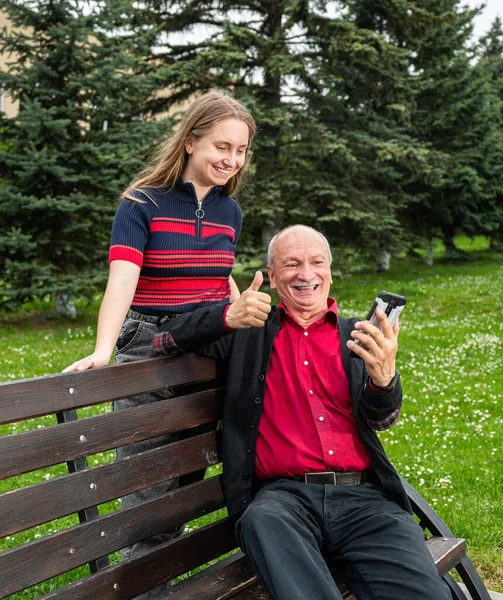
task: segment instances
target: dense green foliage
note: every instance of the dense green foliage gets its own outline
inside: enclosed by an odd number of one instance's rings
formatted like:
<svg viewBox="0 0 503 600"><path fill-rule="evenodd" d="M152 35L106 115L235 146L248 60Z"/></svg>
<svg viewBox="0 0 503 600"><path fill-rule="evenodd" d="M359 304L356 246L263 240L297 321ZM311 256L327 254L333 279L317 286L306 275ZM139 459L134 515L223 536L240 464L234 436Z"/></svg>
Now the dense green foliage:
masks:
<svg viewBox="0 0 503 600"><path fill-rule="evenodd" d="M470 39L475 11L467 9L457 0L433 0L390 2L386 0L275 0L268 2L260 0L186 0L174 3L146 0L149 19L154 13L164 34L156 46L156 57L164 63L174 96L155 100L154 110L159 110L196 92L216 86L229 87L255 111L260 128L255 151L255 171L242 197L246 218L240 253L254 253L281 226L300 221L322 227L341 252L374 255L384 248L393 253L416 245L429 246L433 237L441 237L450 251L455 231L492 235L501 225L500 199L503 191L501 105L492 77Z"/></svg>
<svg viewBox="0 0 503 600"><path fill-rule="evenodd" d="M155 38L155 30L146 30L141 34L128 34L126 27L128 18L122 16L114 2L106 2L106 11L88 13L83 4L59 0L35 0L31 2L3 2L14 27L11 32L0 32L0 49L12 56L8 72L0 74L0 86L19 102L20 110L14 118L1 118L0 174L3 182L0 188L0 266L2 285L0 304L10 309L31 298L59 292L75 295L89 295L103 286L111 222L121 191L140 167L151 144L166 128L159 122L139 119L145 102L160 85L157 74L145 59Z"/></svg>
<svg viewBox="0 0 503 600"><path fill-rule="evenodd" d="M85 2L61 0L10 0L4 4L19 32L0 36L0 48L18 52L7 74L0 75L1 86L22 103L18 117L0 121L0 226L0 256L4 308L53 291L88 294L103 282L110 222L119 192L140 167L149 146L168 128L150 118L178 109L181 102L214 87L229 88L254 111L259 128L249 180L238 196L246 216L238 251L240 261L261 255L268 240L280 227L300 221L322 229L348 264L375 257L384 251L394 255L407 249L430 248L434 238L441 238L451 256L458 256L452 242L455 232L489 235L495 249L503 245L503 36L499 20L478 45L471 39L474 11L457 0L226 0L147 0L135 6L128 0L111 0L84 11Z"/></svg>

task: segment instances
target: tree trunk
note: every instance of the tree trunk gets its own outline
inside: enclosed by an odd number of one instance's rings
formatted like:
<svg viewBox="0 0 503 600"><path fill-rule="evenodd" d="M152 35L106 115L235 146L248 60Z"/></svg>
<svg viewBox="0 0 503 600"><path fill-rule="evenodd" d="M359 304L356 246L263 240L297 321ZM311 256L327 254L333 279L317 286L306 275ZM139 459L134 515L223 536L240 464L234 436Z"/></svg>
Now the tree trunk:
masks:
<svg viewBox="0 0 503 600"><path fill-rule="evenodd" d="M445 253L444 255L446 259L455 260L469 260L469 255L467 252L456 247L454 241L454 236L447 236L443 239L445 246Z"/></svg>
<svg viewBox="0 0 503 600"><path fill-rule="evenodd" d="M501 229L493 233L490 238L490 250L494 252L503 252L503 229Z"/></svg>
<svg viewBox="0 0 503 600"><path fill-rule="evenodd" d="M388 251L382 249L378 249L376 254L374 270L376 272L380 272L389 271L390 267L390 263L391 255Z"/></svg>
<svg viewBox="0 0 503 600"><path fill-rule="evenodd" d="M55 292L55 302L56 312L58 315L73 319L75 319L77 315L77 312L72 298L69 294L61 292Z"/></svg>
<svg viewBox="0 0 503 600"><path fill-rule="evenodd" d="M456 247L454 241L454 237L450 236L449 236L444 239L445 249L445 258L450 259L454 259L459 258L459 251Z"/></svg>
<svg viewBox="0 0 503 600"><path fill-rule="evenodd" d="M427 254L425 262L427 266L432 266L434 265L433 246L433 245L432 241L430 241L427 247Z"/></svg>

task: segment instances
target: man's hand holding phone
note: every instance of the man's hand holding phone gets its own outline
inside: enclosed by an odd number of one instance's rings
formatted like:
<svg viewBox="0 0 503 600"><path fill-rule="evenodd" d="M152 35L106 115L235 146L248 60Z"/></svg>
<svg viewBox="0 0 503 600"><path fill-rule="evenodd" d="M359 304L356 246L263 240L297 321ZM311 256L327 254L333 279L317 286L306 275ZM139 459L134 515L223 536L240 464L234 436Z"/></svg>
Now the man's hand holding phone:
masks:
<svg viewBox="0 0 503 600"><path fill-rule="evenodd" d="M374 312L380 326L378 327L367 321L357 322L351 334L354 339L347 342L348 348L364 361L368 375L376 386L385 388L390 384L395 375L395 359L398 346L399 325L397 320L392 328L385 313L380 307Z"/></svg>

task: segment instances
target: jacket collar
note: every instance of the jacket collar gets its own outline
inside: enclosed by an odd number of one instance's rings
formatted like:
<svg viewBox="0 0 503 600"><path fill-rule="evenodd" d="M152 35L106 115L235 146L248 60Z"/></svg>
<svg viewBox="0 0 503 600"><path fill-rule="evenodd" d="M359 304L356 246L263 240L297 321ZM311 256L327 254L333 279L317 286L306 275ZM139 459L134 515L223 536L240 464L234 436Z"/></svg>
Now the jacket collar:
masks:
<svg viewBox="0 0 503 600"><path fill-rule="evenodd" d="M197 204L197 198L194 186L191 182L184 182L181 176L180 176L171 192L180 200L188 203ZM209 204L217 201L222 190L222 186L213 186L204 198L204 204Z"/></svg>

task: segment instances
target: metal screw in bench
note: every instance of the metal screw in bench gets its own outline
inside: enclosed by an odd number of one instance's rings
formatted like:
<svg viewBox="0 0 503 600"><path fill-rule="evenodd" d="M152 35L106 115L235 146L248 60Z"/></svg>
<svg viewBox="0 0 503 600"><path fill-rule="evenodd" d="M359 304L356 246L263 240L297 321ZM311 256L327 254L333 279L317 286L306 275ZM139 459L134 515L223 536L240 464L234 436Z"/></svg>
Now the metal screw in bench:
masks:
<svg viewBox="0 0 503 600"><path fill-rule="evenodd" d="M86 437L83 435L82 434L79 438L79 439L81 442L85 442L86 441Z"/></svg>
<svg viewBox="0 0 503 600"><path fill-rule="evenodd" d="M114 591L118 591L120 588L119 584L117 583L116 582L113 586Z"/></svg>
<svg viewBox="0 0 503 600"><path fill-rule="evenodd" d="M100 536L104 538L105 536L106 538L106 534L105 531L102 531L100 534Z"/></svg>
<svg viewBox="0 0 503 600"><path fill-rule="evenodd" d="M73 548L72 547L69 551L70 554L74 554L75 553L75 549Z"/></svg>
<svg viewBox="0 0 503 600"><path fill-rule="evenodd" d="M91 483L89 487L91 488L89 489L94 489L92 490L96 489L96 485L95 483Z"/></svg>
<svg viewBox="0 0 503 600"><path fill-rule="evenodd" d="M75 393L75 389L72 387L68 389L69 393L73 395Z"/></svg>

